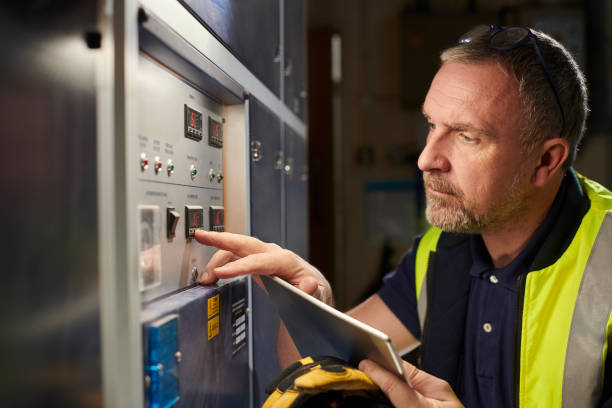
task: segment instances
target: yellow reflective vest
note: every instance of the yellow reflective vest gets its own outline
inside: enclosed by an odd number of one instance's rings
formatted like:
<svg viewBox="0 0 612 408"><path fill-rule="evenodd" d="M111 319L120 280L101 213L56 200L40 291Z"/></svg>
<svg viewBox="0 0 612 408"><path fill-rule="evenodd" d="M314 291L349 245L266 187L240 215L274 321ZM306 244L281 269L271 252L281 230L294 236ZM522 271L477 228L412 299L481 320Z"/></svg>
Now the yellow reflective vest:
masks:
<svg viewBox="0 0 612 408"><path fill-rule="evenodd" d="M597 183L576 174L570 168L569 177L576 177L588 206L573 235L559 238L567 241L561 253L552 262L530 270L519 283L518 316L516 330L515 407L596 407L602 398L606 360L609 346L612 341L612 193ZM453 366L453 358L444 359L444 353L457 352L457 346L443 344L435 350L427 349L428 336L436 335L428 332L428 326L439 327L441 322L428 322L428 311L434 306L427 301L433 294L438 300L442 297L431 290L431 259L438 254L447 234L434 227L428 230L418 243L415 264L415 282L419 319L423 333L424 359L435 354L438 364ZM423 368L436 370L425 362Z"/></svg>

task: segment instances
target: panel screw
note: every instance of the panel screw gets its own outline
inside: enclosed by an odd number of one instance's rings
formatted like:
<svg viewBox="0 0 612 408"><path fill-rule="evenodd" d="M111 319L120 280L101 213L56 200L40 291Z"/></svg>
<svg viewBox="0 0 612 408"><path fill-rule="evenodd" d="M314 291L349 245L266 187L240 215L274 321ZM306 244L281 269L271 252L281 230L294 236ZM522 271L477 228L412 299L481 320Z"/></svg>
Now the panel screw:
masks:
<svg viewBox="0 0 612 408"><path fill-rule="evenodd" d="M149 388L151 384L151 380L150 376L145 376L145 387L148 388Z"/></svg>
<svg viewBox="0 0 612 408"><path fill-rule="evenodd" d="M100 32L96 31L89 31L84 34L84 38L87 46L90 49L97 49L101 48L101 46L102 36Z"/></svg>
<svg viewBox="0 0 612 408"><path fill-rule="evenodd" d="M174 356L175 356L175 358L178 364L179 363L182 361L182 355L180 351L177 351Z"/></svg>

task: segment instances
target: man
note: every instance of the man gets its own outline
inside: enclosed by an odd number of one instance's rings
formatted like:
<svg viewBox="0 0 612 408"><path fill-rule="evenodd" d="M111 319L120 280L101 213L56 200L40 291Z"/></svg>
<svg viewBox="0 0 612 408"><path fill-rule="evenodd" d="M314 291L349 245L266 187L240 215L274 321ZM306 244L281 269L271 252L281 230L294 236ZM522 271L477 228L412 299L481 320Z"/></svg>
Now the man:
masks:
<svg viewBox="0 0 612 408"><path fill-rule="evenodd" d="M587 108L585 80L573 59L561 45L543 33L525 28L478 26L461 37L457 45L441 53L442 66L436 74L424 102L423 113L430 127L426 145L417 162L424 175L427 200L426 216L433 227L418 239L395 271L388 275L381 290L348 313L388 334L400 350L420 339L420 367L431 375L407 365L413 389L367 360L360 365L389 397L395 406L460 406L449 385L467 407L553 406L574 407L612 407L611 355L612 329L612 221L607 212L612 209L612 194L598 184L576 174L571 166L584 131ZM329 304L334 304L330 286L321 273L291 252L249 237L198 232L196 240L222 249L211 260L203 284L225 277L256 273L277 275Z"/></svg>

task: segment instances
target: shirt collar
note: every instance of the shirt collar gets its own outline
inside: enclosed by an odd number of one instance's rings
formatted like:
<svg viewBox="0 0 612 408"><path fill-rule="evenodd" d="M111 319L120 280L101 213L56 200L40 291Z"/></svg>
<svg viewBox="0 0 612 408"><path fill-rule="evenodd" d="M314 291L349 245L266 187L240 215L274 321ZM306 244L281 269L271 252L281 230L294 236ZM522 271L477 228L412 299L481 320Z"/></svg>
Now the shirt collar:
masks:
<svg viewBox="0 0 612 408"><path fill-rule="evenodd" d="M533 261L539 249L552 229L559 215L564 204L567 189L573 175L573 173L570 169L566 174L545 219L523 250L507 265L501 268L495 268L480 234L475 234L470 236L470 245L473 262L470 272L471 275L478 278L485 279L494 274L499 282L510 289L515 290L517 279L521 274L525 274L529 272L529 268Z"/></svg>

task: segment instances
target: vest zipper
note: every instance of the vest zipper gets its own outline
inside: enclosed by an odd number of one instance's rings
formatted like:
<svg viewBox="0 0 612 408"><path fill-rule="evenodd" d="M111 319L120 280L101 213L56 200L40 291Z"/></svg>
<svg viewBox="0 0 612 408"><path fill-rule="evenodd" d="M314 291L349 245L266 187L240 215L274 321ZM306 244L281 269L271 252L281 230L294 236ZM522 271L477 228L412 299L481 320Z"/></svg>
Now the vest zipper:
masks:
<svg viewBox="0 0 612 408"><path fill-rule="evenodd" d="M515 325L515 353L514 382L514 407L519 408L520 380L521 345L523 309L526 279L526 275L522 274L518 276L517 289L517 299Z"/></svg>

